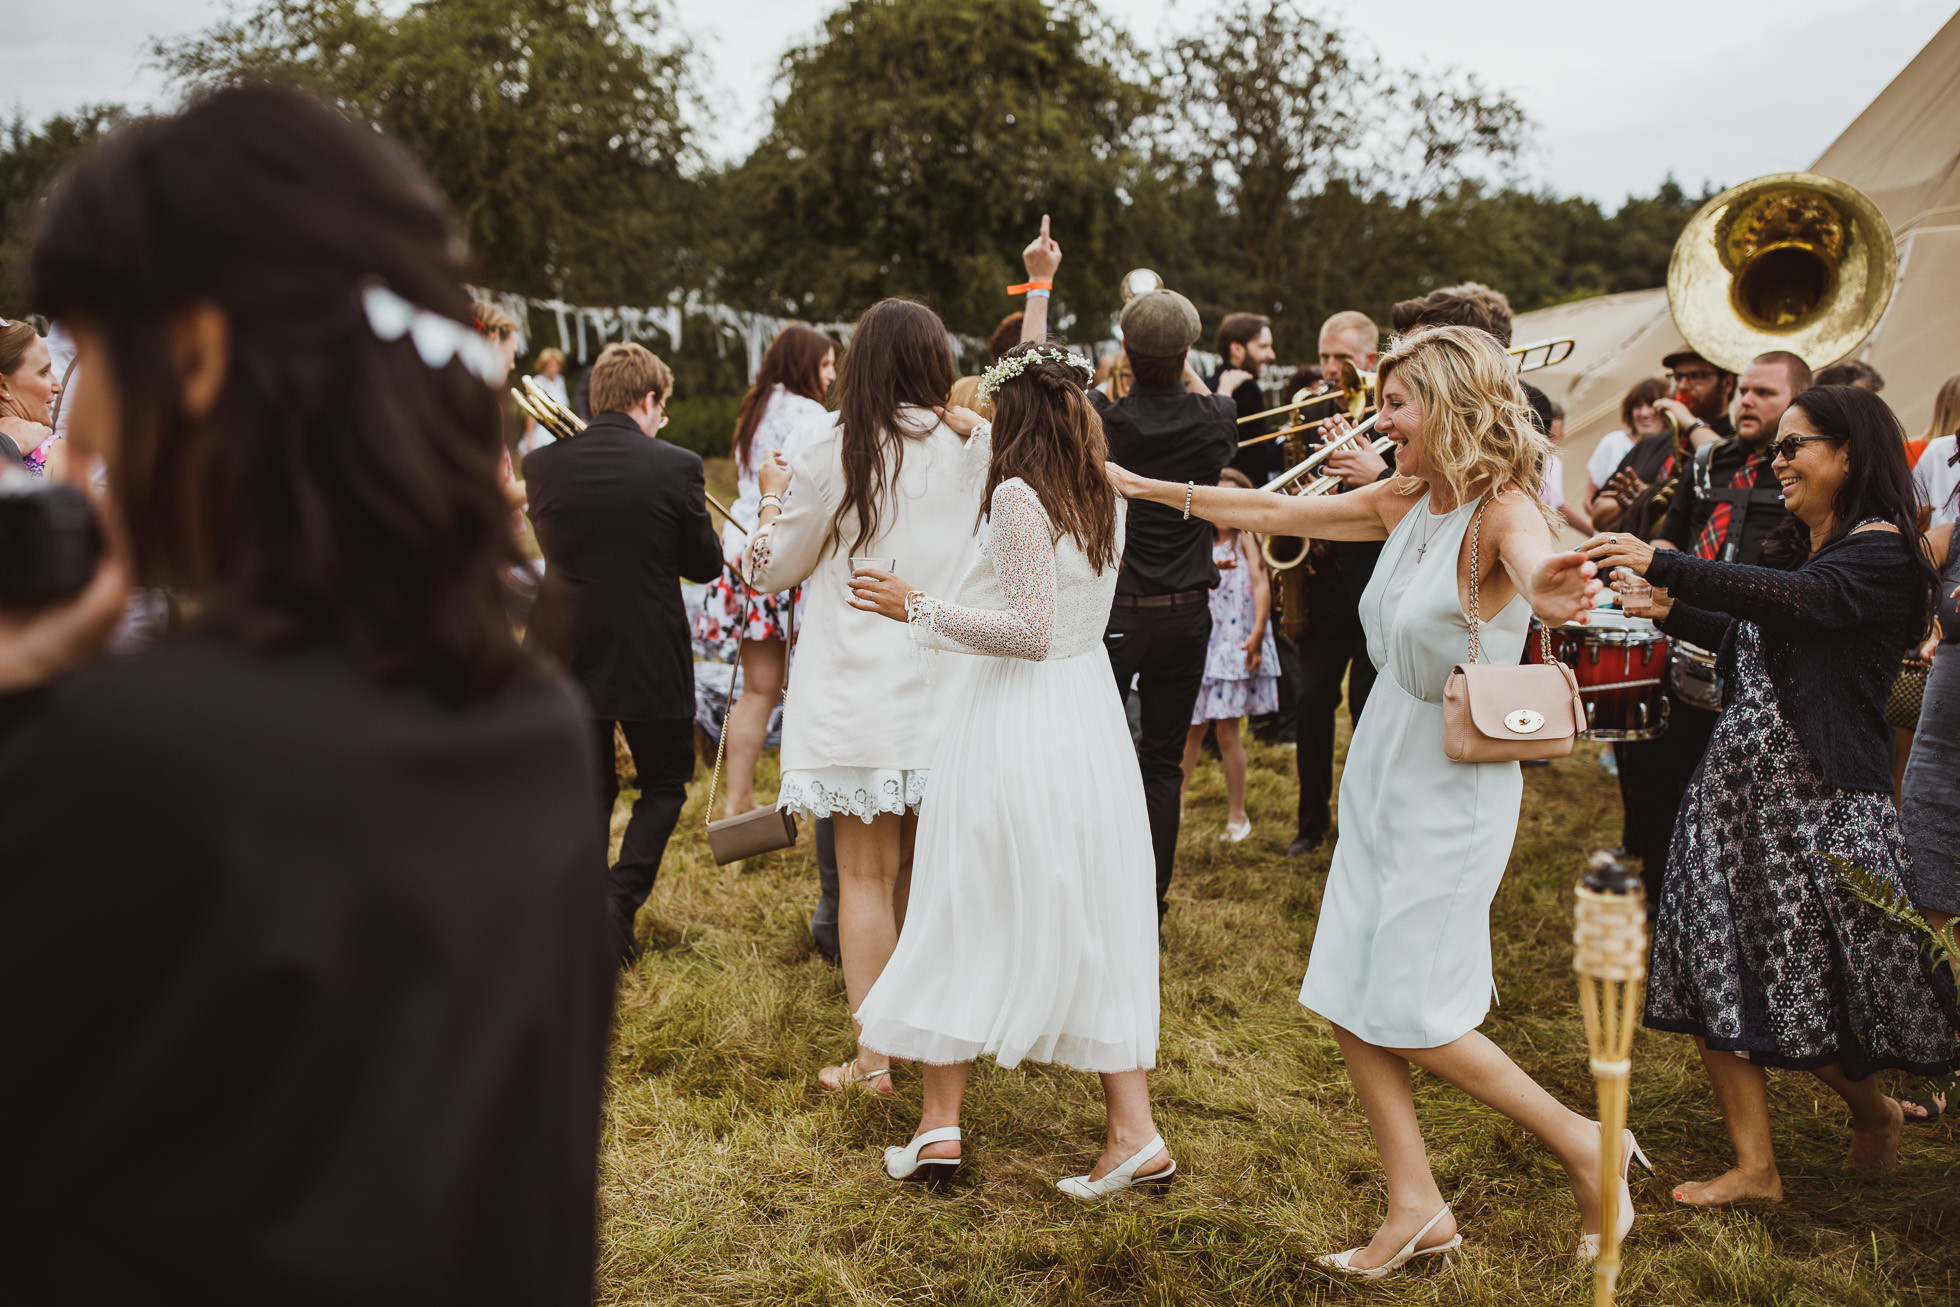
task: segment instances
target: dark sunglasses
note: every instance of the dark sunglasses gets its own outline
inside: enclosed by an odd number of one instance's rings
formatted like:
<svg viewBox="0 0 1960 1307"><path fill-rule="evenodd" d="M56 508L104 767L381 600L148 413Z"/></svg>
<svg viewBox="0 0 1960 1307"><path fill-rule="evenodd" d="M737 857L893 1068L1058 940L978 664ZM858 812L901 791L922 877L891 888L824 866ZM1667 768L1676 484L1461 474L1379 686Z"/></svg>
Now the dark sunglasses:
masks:
<svg viewBox="0 0 1960 1307"><path fill-rule="evenodd" d="M1787 463L1796 459L1801 444L1819 441L1831 441L1832 437L1820 436L1802 437L1786 436L1774 442L1770 447L1774 455Z"/></svg>

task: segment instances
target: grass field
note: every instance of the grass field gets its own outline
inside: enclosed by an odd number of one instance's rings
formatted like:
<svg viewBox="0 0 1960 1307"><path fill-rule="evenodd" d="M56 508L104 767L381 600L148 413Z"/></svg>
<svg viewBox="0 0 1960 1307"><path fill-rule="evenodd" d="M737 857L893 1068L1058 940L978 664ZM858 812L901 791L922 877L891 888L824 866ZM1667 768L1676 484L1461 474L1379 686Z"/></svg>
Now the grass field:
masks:
<svg viewBox="0 0 1960 1307"><path fill-rule="evenodd" d="M812 950L805 923L818 888L808 829L799 848L728 869L715 867L701 833L704 771L640 925L650 947L622 984L605 1149L602 1303L917 1304L1434 1302L1488 1304L1590 1301L1590 1280L1571 1264L1578 1217L1557 1164L1520 1129L1419 1073L1417 1097L1438 1176L1466 1235L1462 1257L1375 1284L1336 1283L1310 1267L1312 1255L1365 1241L1379 1217L1383 1194L1368 1135L1327 1027L1296 1003L1327 868L1327 849L1299 862L1284 858L1295 794L1290 752L1254 745L1250 840L1223 846L1224 783L1213 761L1200 767L1182 837L1162 965L1163 1043L1153 1087L1158 1122L1181 1166L1169 1192L1082 1206L1052 1189L1053 1179L1088 1169L1100 1149L1100 1099L1092 1076L1028 1066L1007 1073L982 1062L968 1097L966 1167L943 1200L883 1178L880 1149L908 1138L918 1111L918 1075L901 1069L894 1101L825 1093L815 1071L852 1049L840 974ZM1642 1031L1635 1045L1630 1120L1661 1174L1633 1184L1639 1218L1628 1241L1620 1301L1632 1303L1947 1304L1960 1302L1960 1152L1949 1125L1908 1129L1898 1174L1874 1179L1842 1169L1849 1131L1837 1100L1804 1074L1772 1074L1774 1125L1787 1197L1782 1206L1707 1212L1673 1204L1669 1183L1718 1173L1731 1155L1689 1040ZM1482 1028L1563 1100L1588 1111L1593 1097L1570 967L1571 891L1591 847L1617 842L1618 795L1589 744L1550 767L1528 770L1517 845L1491 921L1500 1004ZM757 790L774 793L773 757Z"/></svg>

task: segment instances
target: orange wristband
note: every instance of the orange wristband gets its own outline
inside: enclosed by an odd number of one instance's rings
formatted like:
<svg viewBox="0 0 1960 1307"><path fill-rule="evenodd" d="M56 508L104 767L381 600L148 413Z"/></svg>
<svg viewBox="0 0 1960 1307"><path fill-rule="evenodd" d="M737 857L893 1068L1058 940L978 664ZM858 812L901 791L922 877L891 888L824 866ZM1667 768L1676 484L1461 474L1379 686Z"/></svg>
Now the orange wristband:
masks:
<svg viewBox="0 0 1960 1307"><path fill-rule="evenodd" d="M1008 294L1023 294L1031 290L1040 290L1047 291L1052 290L1052 279L1031 279L1030 281L1017 285L1012 285L1006 288Z"/></svg>

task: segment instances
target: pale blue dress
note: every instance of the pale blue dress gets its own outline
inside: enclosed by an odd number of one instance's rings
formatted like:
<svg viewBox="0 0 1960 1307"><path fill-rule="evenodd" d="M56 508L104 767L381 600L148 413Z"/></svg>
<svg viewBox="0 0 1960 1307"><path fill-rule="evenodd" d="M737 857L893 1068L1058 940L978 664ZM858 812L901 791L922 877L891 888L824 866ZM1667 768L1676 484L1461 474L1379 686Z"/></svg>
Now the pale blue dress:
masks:
<svg viewBox="0 0 1960 1307"><path fill-rule="evenodd" d="M1338 836L1300 1000L1309 1009L1373 1044L1388 1047L1440 1047L1479 1026L1493 997L1488 913L1513 845L1523 789L1519 763L1455 763L1443 754L1443 692L1452 666L1468 659L1468 624L1457 590L1457 559L1476 504L1440 516L1428 512L1426 499L1392 531L1359 603L1360 616L1378 679L1349 747L1339 793ZM1517 664L1528 632L1529 604L1519 595L1482 625L1482 662Z"/></svg>

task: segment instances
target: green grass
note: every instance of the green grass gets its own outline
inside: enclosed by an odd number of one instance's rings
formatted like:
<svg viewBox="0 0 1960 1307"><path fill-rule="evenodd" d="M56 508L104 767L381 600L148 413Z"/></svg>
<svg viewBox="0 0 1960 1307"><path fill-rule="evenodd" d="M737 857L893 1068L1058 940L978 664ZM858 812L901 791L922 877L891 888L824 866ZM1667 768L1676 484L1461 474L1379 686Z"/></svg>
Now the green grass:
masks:
<svg viewBox="0 0 1960 1307"><path fill-rule="evenodd" d="M966 1103L967 1166L945 1200L883 1179L881 1147L909 1138L918 1112L918 1075L902 1068L895 1101L829 1094L814 1074L852 1051L841 974L814 953L805 924L818 890L808 828L797 850L716 868L702 834L705 769L639 925L650 947L622 982L604 1158L600 1302L770 1304L1589 1303L1591 1281L1571 1264L1578 1215L1557 1165L1524 1131L1418 1072L1417 1101L1437 1173L1466 1235L1463 1256L1373 1285L1334 1282L1310 1267L1312 1255L1365 1241L1381 1214L1380 1169L1327 1026L1296 1003L1330 855L1285 859L1295 795L1291 753L1254 744L1249 806L1256 831L1243 845L1220 845L1226 801L1215 761L1201 765L1184 826L1163 956L1161 1065L1151 1078L1158 1123L1181 1165L1170 1191L1084 1207L1052 1189L1053 1179L1087 1169L1101 1148L1101 1103L1093 1077L1029 1065L1008 1073L982 1062ZM1622 1303L1941 1305L1960 1302L1960 1153L1949 1125L1907 1129L1899 1173L1874 1179L1842 1169L1849 1131L1840 1103L1807 1074L1772 1074L1773 1127L1787 1195L1782 1206L1705 1212L1673 1204L1669 1185L1725 1170L1732 1155L1689 1039L1641 1031L1635 1045L1630 1119L1661 1175L1633 1183L1639 1219L1627 1244ZM1518 841L1491 917L1495 972L1502 999L1482 1029L1563 1100L1589 1112L1594 1098L1570 965L1572 889L1590 848L1618 842L1618 793L1585 743L1573 757L1528 771ZM725 459L710 461L710 488L733 490ZM773 755L757 777L760 794L774 793Z"/></svg>
<svg viewBox="0 0 1960 1307"><path fill-rule="evenodd" d="M650 948L622 985L605 1143L602 1303L1022 1303L1587 1302L1590 1281L1570 1264L1577 1214L1555 1162L1518 1127L1420 1073L1417 1100L1437 1172L1467 1238L1463 1257L1374 1285L1335 1283L1309 1267L1312 1255L1365 1241L1379 1216L1383 1192L1369 1138L1326 1025L1296 1003L1329 856L1284 859L1294 795L1290 752L1254 745L1250 840L1223 847L1224 783L1213 761L1201 766L1184 828L1164 952L1162 1053L1152 1084L1158 1122L1181 1164L1170 1192L1083 1207L1052 1189L1054 1178L1087 1169L1100 1149L1101 1105L1093 1077L1038 1067L977 1069L967 1106L967 1167L944 1200L882 1178L880 1148L909 1137L918 1109L918 1075L902 1069L895 1101L822 1092L814 1074L852 1049L840 973L815 955L804 924L818 888L808 829L799 848L727 869L714 866L701 832L704 773L640 924ZM1646 1303L1945 1304L1960 1301L1960 1152L1948 1126L1908 1130L1899 1173L1876 1179L1842 1169L1849 1131L1837 1101L1805 1074L1773 1074L1774 1131L1788 1196L1781 1207L1699 1212L1671 1203L1669 1183L1714 1174L1730 1161L1726 1139L1689 1040L1642 1031L1636 1044L1630 1120L1662 1173L1634 1184L1640 1218L1629 1240L1620 1300ZM1500 1004L1482 1028L1561 1099L1588 1110L1593 1098L1570 966L1571 891L1590 848L1617 841L1617 793L1586 744L1571 758L1528 772L1518 842L1491 919ZM758 789L773 792L773 760L766 758Z"/></svg>

